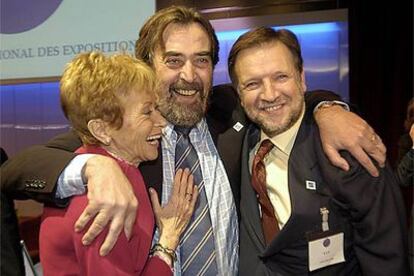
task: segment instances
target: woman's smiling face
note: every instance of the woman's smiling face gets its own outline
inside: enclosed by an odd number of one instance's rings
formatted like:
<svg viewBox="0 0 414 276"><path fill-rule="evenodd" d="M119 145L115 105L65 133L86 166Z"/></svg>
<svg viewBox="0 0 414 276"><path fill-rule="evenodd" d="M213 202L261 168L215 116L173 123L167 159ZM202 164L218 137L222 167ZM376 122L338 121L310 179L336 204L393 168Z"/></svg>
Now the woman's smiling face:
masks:
<svg viewBox="0 0 414 276"><path fill-rule="evenodd" d="M111 143L105 148L125 160L134 164L149 160L153 160L157 158L158 154L159 139L161 138L162 128L165 124L165 120L156 109L155 96L152 91L139 91L136 86L125 96L119 98L121 105L124 110L122 126L118 129L111 127L108 134L111 138Z"/></svg>

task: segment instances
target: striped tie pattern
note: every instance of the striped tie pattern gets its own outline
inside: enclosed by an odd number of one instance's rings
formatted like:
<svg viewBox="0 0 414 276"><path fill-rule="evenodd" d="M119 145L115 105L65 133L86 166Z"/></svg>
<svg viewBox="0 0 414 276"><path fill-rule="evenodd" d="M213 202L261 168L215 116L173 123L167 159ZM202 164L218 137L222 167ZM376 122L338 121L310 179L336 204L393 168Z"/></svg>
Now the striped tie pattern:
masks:
<svg viewBox="0 0 414 276"><path fill-rule="evenodd" d="M183 168L189 168L194 177L194 181L199 190L199 196L195 211L188 226L181 239L181 268L183 275L217 275L216 255L215 252L214 239L205 188L199 160L196 152L189 140L188 136L190 129L175 126L175 130L178 136L175 154L175 169Z"/></svg>
<svg viewBox="0 0 414 276"><path fill-rule="evenodd" d="M274 146L270 140L266 138L261 144L253 160L252 169L252 179L251 183L258 196L259 203L261 207L262 212L262 216L261 221L266 244L269 244L274 238L280 230L279 229L277 218L276 218L274 213L274 209L267 192L266 183L266 171L265 166L263 160L266 155L272 150Z"/></svg>

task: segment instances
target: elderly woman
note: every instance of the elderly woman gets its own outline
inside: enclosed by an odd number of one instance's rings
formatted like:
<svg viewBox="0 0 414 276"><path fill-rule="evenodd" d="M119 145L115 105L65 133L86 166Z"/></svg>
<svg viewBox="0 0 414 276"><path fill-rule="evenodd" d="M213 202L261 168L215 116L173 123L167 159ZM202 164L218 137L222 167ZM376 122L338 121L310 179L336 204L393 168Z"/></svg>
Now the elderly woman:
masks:
<svg viewBox="0 0 414 276"><path fill-rule="evenodd" d="M40 233L40 257L45 275L171 275L177 245L181 234L185 229L193 212L198 193L188 169L177 171L172 196L168 204L162 207L158 204L158 198L155 191L151 191L152 210L144 181L137 167L142 161L153 160L158 156L158 147L161 134L162 118L155 108L156 92L156 84L154 72L144 63L126 55L118 55L107 57L97 51L79 55L68 65L61 79L61 101L64 113L83 142L83 146L76 151L80 153L91 153L109 156L115 159L133 186L134 192L139 202L139 206L132 236L129 241L123 233L111 253L104 257L99 256L99 248L104 239L107 231L103 231L97 240L89 246L82 246L82 234L74 231L74 223L87 205L86 195L74 197L66 209L45 208ZM154 230L154 213L160 232L160 239L150 252Z"/></svg>

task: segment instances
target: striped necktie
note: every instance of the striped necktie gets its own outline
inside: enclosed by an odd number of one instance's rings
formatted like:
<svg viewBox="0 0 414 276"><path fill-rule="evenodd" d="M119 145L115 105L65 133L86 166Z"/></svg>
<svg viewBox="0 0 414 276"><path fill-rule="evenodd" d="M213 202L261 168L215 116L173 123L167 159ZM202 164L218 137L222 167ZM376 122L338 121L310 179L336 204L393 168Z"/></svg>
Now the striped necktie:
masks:
<svg viewBox="0 0 414 276"><path fill-rule="evenodd" d="M177 141L175 155L175 169L183 168L189 168L194 178L194 182L198 187L199 191L199 195L195 210L190 222L181 239L181 268L183 275L217 275L217 269L214 239L205 188L204 182L200 165L196 150L192 145L188 136L191 129L175 126L175 130L178 136Z"/></svg>
<svg viewBox="0 0 414 276"><path fill-rule="evenodd" d="M272 150L274 146L270 140L266 138L261 144L253 160L252 169L252 178L251 183L258 196L259 203L261 207L262 215L261 219L263 232L267 246L273 239L279 231L278 221L277 220L274 213L274 209L267 192L266 181L266 171L265 166L263 160L266 155Z"/></svg>

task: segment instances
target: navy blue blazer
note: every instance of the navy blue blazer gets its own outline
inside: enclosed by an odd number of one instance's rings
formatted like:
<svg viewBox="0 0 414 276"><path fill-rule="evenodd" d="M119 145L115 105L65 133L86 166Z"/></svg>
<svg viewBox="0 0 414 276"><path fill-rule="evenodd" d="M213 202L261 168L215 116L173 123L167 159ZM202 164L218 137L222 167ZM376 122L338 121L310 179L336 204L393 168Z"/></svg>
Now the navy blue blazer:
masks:
<svg viewBox="0 0 414 276"><path fill-rule="evenodd" d="M292 208L291 216L280 232L268 246L265 245L256 194L250 183L251 178L248 163L249 151L258 143L260 131L256 126L252 125L246 134L243 145L240 210L241 215L240 230L240 275L381 275L408 275L404 213L401 196L393 174L389 166L381 170L378 178L371 177L359 164L346 153L342 153L351 165L349 172L344 172L330 164L323 152L318 131L311 114L308 110L300 126L288 163L288 182ZM320 207L326 207L330 210L329 217L330 229L344 232L344 252L346 262L319 269L312 272L308 272L308 237L313 232L322 232ZM316 181L316 190L306 189L306 180Z"/></svg>

